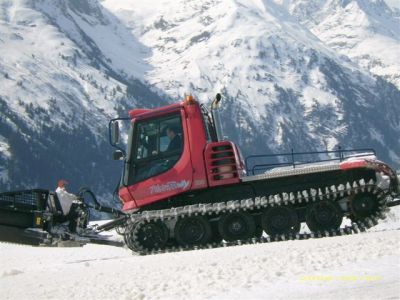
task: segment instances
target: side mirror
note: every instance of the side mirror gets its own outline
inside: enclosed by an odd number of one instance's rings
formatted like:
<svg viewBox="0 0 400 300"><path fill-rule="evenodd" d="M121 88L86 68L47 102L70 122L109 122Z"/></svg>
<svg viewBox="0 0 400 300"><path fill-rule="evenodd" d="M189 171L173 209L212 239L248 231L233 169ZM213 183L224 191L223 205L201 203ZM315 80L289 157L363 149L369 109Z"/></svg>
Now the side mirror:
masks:
<svg viewBox="0 0 400 300"><path fill-rule="evenodd" d="M119 123L118 121L112 121L110 125L110 133L111 143L114 145L118 144L120 140L120 136Z"/></svg>
<svg viewBox="0 0 400 300"><path fill-rule="evenodd" d="M117 150L113 152L113 160L120 160L124 159L124 155L122 151L121 150Z"/></svg>

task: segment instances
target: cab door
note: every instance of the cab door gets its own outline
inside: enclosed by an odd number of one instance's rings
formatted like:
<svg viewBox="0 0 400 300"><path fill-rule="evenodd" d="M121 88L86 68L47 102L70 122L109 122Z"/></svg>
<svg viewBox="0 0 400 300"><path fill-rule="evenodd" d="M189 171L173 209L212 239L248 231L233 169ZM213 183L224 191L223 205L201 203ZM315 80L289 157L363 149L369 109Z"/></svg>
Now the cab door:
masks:
<svg viewBox="0 0 400 300"><path fill-rule="evenodd" d="M187 130L183 111L178 111L161 117L153 118L137 121L135 125L133 141L133 147L131 155L129 186L128 188L136 203L140 207L178 194L189 190L191 185L193 171L190 156L190 150L187 135Z"/></svg>

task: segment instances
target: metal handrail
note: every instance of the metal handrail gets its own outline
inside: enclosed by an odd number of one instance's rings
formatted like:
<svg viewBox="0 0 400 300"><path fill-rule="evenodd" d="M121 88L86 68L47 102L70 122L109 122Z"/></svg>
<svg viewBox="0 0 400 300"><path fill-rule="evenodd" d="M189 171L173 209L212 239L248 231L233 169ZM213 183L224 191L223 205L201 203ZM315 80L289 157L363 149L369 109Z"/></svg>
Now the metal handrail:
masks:
<svg viewBox="0 0 400 300"><path fill-rule="evenodd" d="M248 173L252 173L254 176L255 171L264 169L266 170L275 167L292 166L294 169L297 166L306 164L310 163L314 163L332 161L342 161L346 158L350 157L344 154L357 152L351 157L356 157L364 156L366 152L371 154L376 155L376 151L371 148L349 149L342 149L340 146L338 150L321 151L299 152L294 152L293 149L289 152L277 154L271 154L251 155L245 158L246 169ZM279 162L279 158L286 158L291 157L291 161L281 162L276 163L256 164L250 169L249 162L253 159L257 159L276 158ZM335 154L338 156L330 159L318 159L310 161L297 161L295 156L308 155L319 155L322 154L328 155L331 154Z"/></svg>

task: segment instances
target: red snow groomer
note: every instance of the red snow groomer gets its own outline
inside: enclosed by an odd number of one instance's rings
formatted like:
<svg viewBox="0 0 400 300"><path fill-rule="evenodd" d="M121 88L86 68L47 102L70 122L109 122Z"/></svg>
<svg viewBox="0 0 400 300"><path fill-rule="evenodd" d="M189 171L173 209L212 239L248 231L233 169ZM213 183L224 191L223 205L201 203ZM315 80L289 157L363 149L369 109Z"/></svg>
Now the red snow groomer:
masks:
<svg viewBox="0 0 400 300"><path fill-rule="evenodd" d="M114 152L114 160L125 160L119 191L119 197L123 204L123 211L129 215L121 226L126 244L135 252L144 253L208 247L216 247L234 244L315 237L354 233L376 225L388 207L399 203L392 200L399 195L399 180L395 172L386 164L376 159L374 151L370 149L344 150L299 153L293 152L275 155L253 155L243 160L237 145L223 137L218 110L221 97L218 93L211 106L211 113L190 96L180 103L154 109L134 109L129 112L129 118L117 118L110 121L110 143L118 149ZM127 119L131 122L126 152L119 144L119 121ZM301 222L306 223L311 232L299 234ZM353 222L348 226L341 226L344 216Z"/></svg>
<svg viewBox="0 0 400 300"><path fill-rule="evenodd" d="M180 103L154 109L136 109L129 112L129 117L112 119L109 125L110 144L118 149L114 153L115 159L124 161L122 177L120 181L119 195L124 211L102 206L90 190L84 188L78 194L69 213L64 211L57 193L40 189L0 193L0 241L49 246L94 243L121 246L122 242L115 239L113 235L103 235L99 232L114 229L123 236L125 244L136 253L143 254L234 245L248 243L266 242L357 233L377 224L389 207L399 204L399 179L395 172L386 164L376 159L375 153L372 149L342 150L313 152L254 155L243 160L237 146L223 137L218 109L222 97L218 93L210 111L190 96ZM115 219L102 225L88 225L89 208L114 214ZM119 125L122 120L130 122L126 151L119 143ZM309 231L299 232L303 222L307 224ZM347 223L342 222L344 218L350 219Z"/></svg>

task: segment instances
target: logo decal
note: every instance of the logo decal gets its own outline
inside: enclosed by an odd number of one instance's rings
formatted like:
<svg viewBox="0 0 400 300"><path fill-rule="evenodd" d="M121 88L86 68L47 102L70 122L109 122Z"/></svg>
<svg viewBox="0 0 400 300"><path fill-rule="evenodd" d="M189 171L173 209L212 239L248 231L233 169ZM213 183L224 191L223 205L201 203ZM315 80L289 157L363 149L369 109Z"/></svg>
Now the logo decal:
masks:
<svg viewBox="0 0 400 300"><path fill-rule="evenodd" d="M150 187L150 193L153 194L171 191L176 190L180 190L178 189L184 190L188 188L190 183L191 182L187 180L183 180L179 182L173 181L169 182L165 184L158 185L154 185Z"/></svg>

